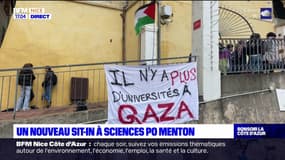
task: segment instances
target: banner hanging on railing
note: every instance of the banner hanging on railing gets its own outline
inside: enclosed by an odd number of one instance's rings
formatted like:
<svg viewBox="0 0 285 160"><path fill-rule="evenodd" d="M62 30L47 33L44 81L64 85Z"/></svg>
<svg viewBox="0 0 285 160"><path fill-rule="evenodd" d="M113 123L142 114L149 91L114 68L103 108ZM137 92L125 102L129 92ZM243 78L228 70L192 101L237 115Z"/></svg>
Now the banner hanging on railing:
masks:
<svg viewBox="0 0 285 160"><path fill-rule="evenodd" d="M108 123L113 124L132 124L155 123L181 123L193 120L199 120L198 107L199 103L198 98L197 71L197 65L196 62L193 63L164 65L142 66L129 66L109 65L105 65L105 69L108 92Z"/></svg>

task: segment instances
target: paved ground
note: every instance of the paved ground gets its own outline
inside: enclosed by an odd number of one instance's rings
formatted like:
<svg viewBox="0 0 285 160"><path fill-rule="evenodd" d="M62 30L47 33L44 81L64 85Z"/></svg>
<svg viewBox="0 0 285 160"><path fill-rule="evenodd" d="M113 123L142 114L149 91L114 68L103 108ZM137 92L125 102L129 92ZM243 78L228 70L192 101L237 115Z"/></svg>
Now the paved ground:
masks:
<svg viewBox="0 0 285 160"><path fill-rule="evenodd" d="M32 109L28 111L22 111L16 112L16 119L24 119L33 117L37 117L49 115L59 114L64 113L75 112L76 110L76 105L69 105L71 106L56 107L44 108L36 109ZM12 111L8 111L10 112L0 112L0 122L9 120L7 121L13 120L13 116L14 112ZM107 105L101 104L96 104L98 105L92 104L88 104L88 109L91 110L99 107L103 107Z"/></svg>

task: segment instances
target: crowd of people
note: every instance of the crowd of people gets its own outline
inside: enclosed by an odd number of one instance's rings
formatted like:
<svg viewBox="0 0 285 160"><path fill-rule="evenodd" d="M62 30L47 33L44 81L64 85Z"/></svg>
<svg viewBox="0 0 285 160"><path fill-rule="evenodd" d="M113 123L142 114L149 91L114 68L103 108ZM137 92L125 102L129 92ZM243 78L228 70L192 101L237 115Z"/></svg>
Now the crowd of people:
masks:
<svg viewBox="0 0 285 160"><path fill-rule="evenodd" d="M263 71L264 72L268 72L272 71L277 68L284 69L285 60L284 47L284 40L280 40L276 39L276 34L272 32L268 32L266 38L267 39L261 39L260 34L254 33L251 35L249 40L241 40L234 44L226 44L226 46L220 42L219 47L219 67L221 72L225 75L229 72L250 72L254 73Z"/></svg>
<svg viewBox="0 0 285 160"><path fill-rule="evenodd" d="M22 68L19 73L18 78L18 83L21 87L20 95L18 99L15 107L16 111L27 111L31 109L30 104L34 97L35 96L33 90L33 83L36 78L33 71L33 64L29 63L26 63ZM56 86L57 81L57 77L53 71L52 70L50 66L46 66L45 70L46 70L44 79L42 83L42 87L44 88L44 92L42 96L42 99L47 105L44 107L49 108L51 105L52 100L51 102L52 89L55 84Z"/></svg>

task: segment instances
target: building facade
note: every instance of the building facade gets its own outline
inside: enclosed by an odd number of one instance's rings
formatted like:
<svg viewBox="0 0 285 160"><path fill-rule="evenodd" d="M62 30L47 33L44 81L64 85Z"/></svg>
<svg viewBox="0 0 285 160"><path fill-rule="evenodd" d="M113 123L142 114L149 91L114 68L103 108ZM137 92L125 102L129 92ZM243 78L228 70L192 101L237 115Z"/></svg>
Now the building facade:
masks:
<svg viewBox="0 0 285 160"><path fill-rule="evenodd" d="M0 69L15 68L20 68L25 63L31 63L35 66L44 66L48 65L52 66L74 64L81 64L103 62L131 60L139 60L141 56L142 42L141 36L136 36L134 27L135 11L142 5L149 3L149 1L134 1L130 2L126 1L83 1L79 2L71 1L17 1L15 7L18 8L44 8L44 12L50 14L51 18L47 20L23 19L9 18L3 14L5 1L0 2L0 38L2 34L2 44L0 50ZM173 15L171 16L172 22L160 26L161 39L160 44L161 58L188 56L192 51L192 41L196 41L192 37L193 28L192 11L193 6L191 1L161 1L159 5L163 6L167 5L171 7ZM264 21L259 18L261 8L272 8L272 1L219 1L219 6L226 8L239 13L247 20L254 30L254 32L260 33L264 39L267 32L274 31L274 25L272 21ZM69 79L62 75L59 80L66 83L57 87L54 96L61 94L65 95L58 105L65 105L69 103L69 94L63 94L63 91L69 92ZM227 28L230 23L231 19L224 17L225 23L220 27ZM13 95L13 92L3 94L2 102L6 104L7 95ZM39 76L37 85L43 78L42 71L36 71ZM41 95L42 89L37 89L37 95ZM15 84L13 84L10 89L15 91ZM104 97L97 97L93 99L104 99ZM14 100L8 100L10 105ZM215 17L219 17L219 15L211 15ZM238 27L231 30L239 30ZM8 81L2 79L2 83ZM89 79L90 83L95 80ZM231 37L240 36L237 34ZM101 87L102 94L104 89ZM61 70L55 70L57 73ZM219 20L215 23L219 24ZM1 73L2 75L7 73Z"/></svg>

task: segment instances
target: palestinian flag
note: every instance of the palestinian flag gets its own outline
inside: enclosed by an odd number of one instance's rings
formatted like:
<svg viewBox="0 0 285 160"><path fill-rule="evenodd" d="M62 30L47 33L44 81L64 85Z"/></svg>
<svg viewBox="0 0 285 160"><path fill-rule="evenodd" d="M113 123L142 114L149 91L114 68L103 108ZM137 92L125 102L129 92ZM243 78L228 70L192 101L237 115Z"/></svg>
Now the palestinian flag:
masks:
<svg viewBox="0 0 285 160"><path fill-rule="evenodd" d="M144 5L137 9L137 11L135 13L135 28L137 36L139 33L140 35L143 26L149 24L154 23L155 17L155 2L154 2Z"/></svg>

